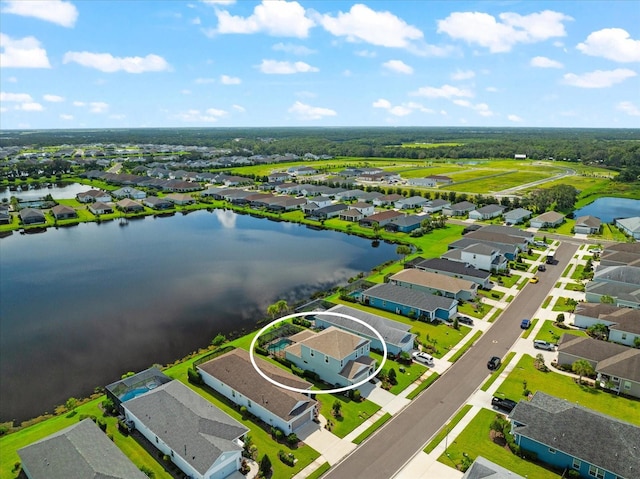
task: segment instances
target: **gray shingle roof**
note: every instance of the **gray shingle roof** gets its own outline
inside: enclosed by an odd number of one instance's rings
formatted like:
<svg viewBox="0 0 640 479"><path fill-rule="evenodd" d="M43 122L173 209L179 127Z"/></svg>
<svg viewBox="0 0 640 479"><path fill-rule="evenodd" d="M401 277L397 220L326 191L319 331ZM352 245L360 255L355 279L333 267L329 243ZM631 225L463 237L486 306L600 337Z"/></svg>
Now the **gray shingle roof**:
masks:
<svg viewBox="0 0 640 479"><path fill-rule="evenodd" d="M478 456L462 477L462 479L525 479L524 477L501 466L490 461L482 456Z"/></svg>
<svg viewBox="0 0 640 479"><path fill-rule="evenodd" d="M586 284L586 290L587 294L591 293L592 294L611 296L618 299L618 301L625 301L640 304L640 285L634 284L626 284L606 282L601 283L599 282L591 281Z"/></svg>
<svg viewBox="0 0 640 479"><path fill-rule="evenodd" d="M478 212L482 214L491 214L497 212L501 212L506 208L498 204L489 204L477 209L477 213Z"/></svg>
<svg viewBox="0 0 640 479"><path fill-rule="evenodd" d="M596 281L612 281L631 284L640 286L640 267L624 266L604 266L606 267L599 266L595 272L593 280Z"/></svg>
<svg viewBox="0 0 640 479"><path fill-rule="evenodd" d="M399 226L412 226L418 224L420 224L423 220L428 218L426 216L410 215L406 215L404 216L396 217L391 220L390 223Z"/></svg>
<svg viewBox="0 0 640 479"><path fill-rule="evenodd" d="M431 269L456 274L484 279L488 279L490 276L490 272L483 271L467 266L463 263L439 258L433 258L414 263L418 269Z"/></svg>
<svg viewBox="0 0 640 479"><path fill-rule="evenodd" d="M519 208L506 212L503 216L505 220L519 219L523 217L529 216L533 213L531 211L523 208Z"/></svg>
<svg viewBox="0 0 640 479"><path fill-rule="evenodd" d="M414 335L408 332L411 326L384 318L377 315L343 305L339 305L327 310L330 312L343 314L354 317L363 321L376 330L384 339L386 343L401 346L409 342L413 342ZM375 337L371 330L364 325L348 319L331 315L316 314L315 316L339 328L347 330L359 335L369 338Z"/></svg>
<svg viewBox="0 0 640 479"><path fill-rule="evenodd" d="M98 427L91 419L85 419L17 451L24 469L29 472L29 478L34 479L145 479L146 475L137 468Z"/></svg>
<svg viewBox="0 0 640 479"><path fill-rule="evenodd" d="M207 471L222 453L242 449L234 441L248 432L247 428L202 397L178 381L174 380L147 393L130 400L123 404L124 408L129 411L148 427L152 432L160 438L178 455L182 457L195 469L202 474Z"/></svg>
<svg viewBox="0 0 640 479"><path fill-rule="evenodd" d="M241 348L233 350L198 366L201 370L224 383L249 399L254 403L259 405L286 421L290 420L305 410L314 406L316 401L303 394L291 391L272 384L259 375L251 363L249 353ZM256 356L255 360L262 372L279 383L300 389L310 389L312 384ZM296 406L301 403L305 407L301 409Z"/></svg>
<svg viewBox="0 0 640 479"><path fill-rule="evenodd" d="M519 425L514 427L514 432L605 469L625 478L640 477L640 427L612 418L561 399L537 391L531 401L520 401L511 413L510 418Z"/></svg>
<svg viewBox="0 0 640 479"><path fill-rule="evenodd" d="M499 233L504 234L509 236L525 238L533 240L534 234L530 232L517 228L501 225L486 225L479 230L485 232ZM509 214L506 212L505 217Z"/></svg>
<svg viewBox="0 0 640 479"><path fill-rule="evenodd" d="M434 311L438 309L450 310L453 304L458 303L455 300L431 294L429 294L403 287L387 283L374 286L363 292L364 295L398 303L410 307L416 308L425 311Z"/></svg>

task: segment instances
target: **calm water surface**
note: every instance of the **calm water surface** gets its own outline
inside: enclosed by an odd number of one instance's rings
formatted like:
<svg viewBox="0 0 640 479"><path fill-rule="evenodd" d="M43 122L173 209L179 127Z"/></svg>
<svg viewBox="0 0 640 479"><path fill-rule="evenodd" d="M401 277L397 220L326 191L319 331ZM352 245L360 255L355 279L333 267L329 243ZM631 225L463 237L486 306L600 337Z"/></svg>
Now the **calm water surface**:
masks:
<svg viewBox="0 0 640 479"><path fill-rule="evenodd" d="M615 218L625 218L629 217L640 216L640 200L624 198L604 197L598 199L586 206L574 212L574 218L587 215L599 217L603 223L612 223Z"/></svg>
<svg viewBox="0 0 640 479"><path fill-rule="evenodd" d="M268 305L281 298L291 301L305 298L313 292L331 287L396 256L394 246L383 244L374 249L370 240L328 231L314 231L299 225L275 222L218 210L212 213L201 211L164 218L148 217L121 227L117 221L49 230L43 234L15 235L0 240L0 421L12 419L23 420L53 409L70 397L86 396L97 386L103 386L120 378L121 373L144 369L155 363L166 364L208 344L217 333L254 329L256 321L263 317Z"/></svg>
<svg viewBox="0 0 640 479"><path fill-rule="evenodd" d="M90 190L91 186L75 183L53 182L50 187L35 185L38 188L26 189L26 185L22 185L25 189L20 191L10 190L9 187L0 188L0 200L5 198L9 199L13 196L21 200L37 200L49 194L55 199L65 199L74 198L78 193Z"/></svg>

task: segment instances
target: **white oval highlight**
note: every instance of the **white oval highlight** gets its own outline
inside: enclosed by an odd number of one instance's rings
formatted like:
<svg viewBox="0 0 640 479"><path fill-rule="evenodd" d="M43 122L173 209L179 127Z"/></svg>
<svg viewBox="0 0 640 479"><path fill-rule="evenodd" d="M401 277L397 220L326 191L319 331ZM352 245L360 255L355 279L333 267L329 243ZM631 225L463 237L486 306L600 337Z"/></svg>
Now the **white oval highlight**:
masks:
<svg viewBox="0 0 640 479"><path fill-rule="evenodd" d="M378 331L363 321L359 319L345 314L327 311L322 312L312 312L296 313L282 317L269 323L258 332L251 342L249 353L251 362L255 370L266 380L278 387L303 394L329 394L342 392L357 388L376 376L382 370L387 358L387 347L384 339ZM383 349L383 358L378 368L369 376L357 383L344 387L325 390L315 390L296 388L282 384L269 377L257 366L254 355L254 348L258 338L270 327L277 324L296 317L305 317L316 314L327 315L342 317L354 321L363 325L373 332L376 337L380 339Z"/></svg>

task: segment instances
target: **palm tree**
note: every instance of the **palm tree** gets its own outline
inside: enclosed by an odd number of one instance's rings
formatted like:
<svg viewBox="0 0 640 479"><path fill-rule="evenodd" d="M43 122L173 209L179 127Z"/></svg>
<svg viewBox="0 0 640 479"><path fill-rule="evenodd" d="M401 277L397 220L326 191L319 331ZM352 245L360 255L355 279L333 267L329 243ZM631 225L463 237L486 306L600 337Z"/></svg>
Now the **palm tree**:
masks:
<svg viewBox="0 0 640 479"><path fill-rule="evenodd" d="M289 309L288 303L284 300L280 300L275 303L271 305L267 308L267 313L273 320L277 316L287 312Z"/></svg>
<svg viewBox="0 0 640 479"><path fill-rule="evenodd" d="M584 359L580 359L575 361L572 365L572 371L579 375L579 384L582 384L582 376L590 376L595 373L594 369L591 364L591 363Z"/></svg>
<svg viewBox="0 0 640 479"><path fill-rule="evenodd" d="M396 250L396 254L401 255L403 264L405 260L407 255L411 253L411 247L406 245L399 245Z"/></svg>

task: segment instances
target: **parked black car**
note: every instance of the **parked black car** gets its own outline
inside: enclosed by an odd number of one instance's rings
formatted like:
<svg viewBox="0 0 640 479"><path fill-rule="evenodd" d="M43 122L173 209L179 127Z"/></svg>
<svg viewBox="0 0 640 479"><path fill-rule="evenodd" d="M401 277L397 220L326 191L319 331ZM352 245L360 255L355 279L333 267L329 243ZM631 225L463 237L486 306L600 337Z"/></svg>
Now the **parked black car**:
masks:
<svg viewBox="0 0 640 479"><path fill-rule="evenodd" d="M510 399L497 397L493 397L491 403L494 408L500 409L510 413L514 409L517 404L516 402Z"/></svg>
<svg viewBox="0 0 640 479"><path fill-rule="evenodd" d="M459 323L468 325L473 326L474 324L474 323L473 319L465 316L458 316L457 318Z"/></svg>
<svg viewBox="0 0 640 479"><path fill-rule="evenodd" d="M487 364L488 369L492 370L493 371L499 368L501 364L501 358L496 356L492 356L494 357L491 357Z"/></svg>

